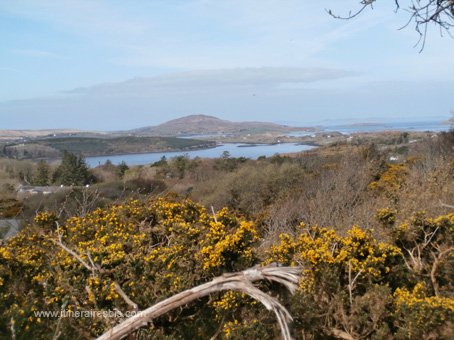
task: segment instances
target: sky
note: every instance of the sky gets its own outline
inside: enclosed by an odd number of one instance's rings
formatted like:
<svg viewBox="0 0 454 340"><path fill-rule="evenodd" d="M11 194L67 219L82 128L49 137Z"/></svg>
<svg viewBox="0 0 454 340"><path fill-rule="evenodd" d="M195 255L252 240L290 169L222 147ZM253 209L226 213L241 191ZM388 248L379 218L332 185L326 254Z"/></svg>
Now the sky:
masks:
<svg viewBox="0 0 454 340"><path fill-rule="evenodd" d="M373 8L352 20L337 20L327 15L326 8L344 16L357 7L359 0L137 0L133 1L111 0L0 0L0 129L27 129L72 128L90 130L123 130L158 124L168 120L191 114L205 114L235 121L266 121L306 125L340 121L356 122L448 119L454 106L454 38L441 37L436 27L430 27L425 48L421 53L416 46L418 36L412 26L399 30L407 21L409 14L402 10L395 13L393 0L378 0Z"/></svg>

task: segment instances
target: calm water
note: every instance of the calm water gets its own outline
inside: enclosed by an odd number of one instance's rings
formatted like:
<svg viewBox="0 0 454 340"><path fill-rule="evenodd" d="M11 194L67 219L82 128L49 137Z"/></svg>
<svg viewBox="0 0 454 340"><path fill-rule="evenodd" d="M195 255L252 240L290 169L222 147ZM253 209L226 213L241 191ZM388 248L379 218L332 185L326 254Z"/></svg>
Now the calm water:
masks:
<svg viewBox="0 0 454 340"><path fill-rule="evenodd" d="M241 144L227 143L229 144L220 145L214 148L209 149L180 152L162 152L138 154L91 157L87 157L86 161L89 166L95 167L106 162L106 160L110 160L114 164L118 164L123 161L130 165L140 165L149 164L158 161L164 156L168 159L182 155L187 155L191 158L199 157L204 158L216 158L221 156L224 151L228 151L231 157L244 157L252 159L257 159L258 157L263 155L269 157L276 154L291 153L312 149L313 146L293 144L294 143L283 143L270 145L268 144L263 144L252 146L247 146L247 144Z"/></svg>
<svg viewBox="0 0 454 340"><path fill-rule="evenodd" d="M344 134L348 134L360 132L368 132L391 131L431 131L435 132L446 131L450 128L449 124L443 124L438 121L420 121L416 122L395 122L378 124L358 125L342 125L324 126L320 127L320 132L331 132L336 131ZM314 132L298 131L287 134L289 136L300 137L314 135Z"/></svg>
<svg viewBox="0 0 454 340"><path fill-rule="evenodd" d="M410 131L431 131L436 132L445 131L449 129L449 125L434 121L421 121L419 122L407 122L383 124L372 125L358 126L337 126L326 128L325 131L338 131L345 134L353 133L358 132L375 132L387 130Z"/></svg>

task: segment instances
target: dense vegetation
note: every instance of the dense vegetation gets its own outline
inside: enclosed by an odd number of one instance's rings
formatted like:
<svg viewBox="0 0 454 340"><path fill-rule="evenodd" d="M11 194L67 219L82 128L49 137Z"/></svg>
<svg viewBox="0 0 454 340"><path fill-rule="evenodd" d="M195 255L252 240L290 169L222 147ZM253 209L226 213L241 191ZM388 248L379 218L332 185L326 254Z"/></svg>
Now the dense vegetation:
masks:
<svg viewBox="0 0 454 340"><path fill-rule="evenodd" d="M294 318L292 325L293 337L300 339L331 337L349 339L412 339L449 338L454 335L453 317L454 229L453 199L454 187L454 132L447 132L419 143L400 142L394 145L360 145L342 144L310 151L294 157L276 156L255 161L232 158L227 154L216 160L191 159L184 157L168 160L164 159L152 165L127 169L108 163L90 171L99 183L87 189L77 188L46 197L37 195L22 202L23 213L40 210L21 232L0 247L0 333L10 337L13 329L17 338L89 338L100 334L122 318L42 318L34 313L38 310L131 310L121 291L143 309L176 293L204 282L220 274L275 262L285 265L300 265L304 269L297 294L290 297L273 284L261 283L261 289L273 291L288 308ZM139 331L137 338L209 338L216 334L220 338L271 338L280 336L273 314L241 294L228 292L216 294L161 317ZM17 175L19 167L17 163L13 168ZM31 173L39 173L35 164Z"/></svg>
<svg viewBox="0 0 454 340"><path fill-rule="evenodd" d="M207 141L169 137L141 137L128 136L124 137L94 138L96 137L61 137L34 139L27 142L5 144L0 149L0 154L11 158L20 159L53 158L61 157L63 151L67 151L87 156L153 152L158 151L181 150L187 150L201 148L213 147L215 143Z"/></svg>

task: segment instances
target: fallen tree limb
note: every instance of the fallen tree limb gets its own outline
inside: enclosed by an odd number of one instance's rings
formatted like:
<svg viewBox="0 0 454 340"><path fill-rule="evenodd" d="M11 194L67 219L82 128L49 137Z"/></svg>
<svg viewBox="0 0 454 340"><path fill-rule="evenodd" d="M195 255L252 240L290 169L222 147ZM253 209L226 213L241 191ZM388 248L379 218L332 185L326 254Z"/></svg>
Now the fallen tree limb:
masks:
<svg viewBox="0 0 454 340"><path fill-rule="evenodd" d="M283 284L291 293L295 293L301 272L301 267L274 267L269 266L253 268L241 272L225 274L215 278L209 282L179 293L144 310L132 317L127 319L98 337L98 340L116 339L120 339L144 326L153 319L158 317L174 309L182 306L213 293L228 290L238 291L247 294L264 305L269 310L274 312L278 321L281 331L284 340L289 340L291 337L288 325L292 318L286 308L280 304L278 300L257 288L252 283L256 281L263 280L273 281Z"/></svg>

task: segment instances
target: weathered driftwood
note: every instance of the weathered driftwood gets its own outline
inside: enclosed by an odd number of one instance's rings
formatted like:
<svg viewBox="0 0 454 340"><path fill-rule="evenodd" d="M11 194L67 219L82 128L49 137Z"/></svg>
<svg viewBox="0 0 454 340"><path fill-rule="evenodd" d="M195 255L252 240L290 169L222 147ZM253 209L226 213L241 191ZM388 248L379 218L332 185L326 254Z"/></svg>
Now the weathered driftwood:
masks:
<svg viewBox="0 0 454 340"><path fill-rule="evenodd" d="M144 310L132 317L128 318L99 337L98 340L116 339L120 339L140 328L144 326L153 319L158 317L174 309L206 296L212 293L228 290L238 291L248 295L260 302L269 310L274 312L278 321L281 331L283 339L287 340L292 338L291 337L288 325L292 318L288 311L276 299L257 288L251 283L261 280L265 280L277 282L283 284L292 294L296 290L298 281L300 280L301 268L297 267L284 267L269 266L253 268L241 272L225 274L216 278L209 282L179 293Z"/></svg>

